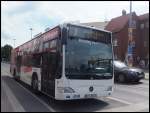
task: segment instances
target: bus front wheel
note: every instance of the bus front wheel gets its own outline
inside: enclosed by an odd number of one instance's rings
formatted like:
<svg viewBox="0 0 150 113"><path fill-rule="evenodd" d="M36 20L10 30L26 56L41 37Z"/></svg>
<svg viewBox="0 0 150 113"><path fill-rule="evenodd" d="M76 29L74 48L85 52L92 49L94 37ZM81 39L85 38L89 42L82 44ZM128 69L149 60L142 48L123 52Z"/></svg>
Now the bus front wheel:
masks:
<svg viewBox="0 0 150 113"><path fill-rule="evenodd" d="M16 75L16 70L14 68L13 72L13 76L15 80L17 80Z"/></svg>

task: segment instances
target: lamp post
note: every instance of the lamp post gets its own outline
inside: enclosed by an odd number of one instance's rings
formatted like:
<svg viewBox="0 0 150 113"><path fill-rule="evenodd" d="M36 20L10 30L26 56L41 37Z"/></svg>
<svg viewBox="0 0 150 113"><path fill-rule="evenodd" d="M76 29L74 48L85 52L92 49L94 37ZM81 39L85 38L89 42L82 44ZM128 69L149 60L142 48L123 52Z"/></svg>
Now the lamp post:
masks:
<svg viewBox="0 0 150 113"><path fill-rule="evenodd" d="M13 39L14 41L14 49L15 47L15 40L17 39Z"/></svg>
<svg viewBox="0 0 150 113"><path fill-rule="evenodd" d="M30 28L31 34L31 40L32 38L32 30L34 29Z"/></svg>

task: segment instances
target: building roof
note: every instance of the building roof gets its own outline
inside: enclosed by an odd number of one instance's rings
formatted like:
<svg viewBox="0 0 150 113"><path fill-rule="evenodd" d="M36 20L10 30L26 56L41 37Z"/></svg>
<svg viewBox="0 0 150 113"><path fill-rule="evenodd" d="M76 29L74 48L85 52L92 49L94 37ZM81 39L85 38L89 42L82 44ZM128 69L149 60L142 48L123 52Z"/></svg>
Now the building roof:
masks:
<svg viewBox="0 0 150 113"><path fill-rule="evenodd" d="M126 24L128 21L130 17L130 14L125 14L127 15L123 15L112 19L111 20L108 24L105 29L112 32L117 32L121 30ZM136 15L134 11L132 14L133 16L133 14Z"/></svg>
<svg viewBox="0 0 150 113"><path fill-rule="evenodd" d="M85 23L81 23L79 24L84 25L97 28L100 29L104 29L109 22L107 21L103 22L91 22Z"/></svg>
<svg viewBox="0 0 150 113"><path fill-rule="evenodd" d="M138 16L140 21L141 20L149 19L149 13L148 13Z"/></svg>
<svg viewBox="0 0 150 113"><path fill-rule="evenodd" d="M119 31L123 28L125 28L123 27L127 24L128 20L129 22L130 14L125 14L127 15L123 15L112 19L111 20L108 24L105 29L106 30L113 32L118 32ZM142 14L144 15L137 16L139 20L149 19L149 13L145 13L147 14ZM136 15L135 11L134 13L133 11L132 15Z"/></svg>

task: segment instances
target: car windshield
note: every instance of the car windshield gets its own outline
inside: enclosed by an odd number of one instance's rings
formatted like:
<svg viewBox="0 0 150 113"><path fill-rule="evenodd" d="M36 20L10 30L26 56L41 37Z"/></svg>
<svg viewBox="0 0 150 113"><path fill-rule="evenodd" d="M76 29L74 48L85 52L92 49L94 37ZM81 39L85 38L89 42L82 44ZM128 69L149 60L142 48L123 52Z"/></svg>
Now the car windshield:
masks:
<svg viewBox="0 0 150 113"><path fill-rule="evenodd" d="M104 43L91 41L77 38L69 38L67 42L66 53L66 74L68 78L87 79L91 78L91 76L97 79L106 78L108 78L104 76L112 76L112 68L111 64L112 60L112 51L111 46L110 44L106 44Z"/></svg>
<svg viewBox="0 0 150 113"><path fill-rule="evenodd" d="M119 61L114 61L114 66L120 68L124 68L128 66L124 63Z"/></svg>

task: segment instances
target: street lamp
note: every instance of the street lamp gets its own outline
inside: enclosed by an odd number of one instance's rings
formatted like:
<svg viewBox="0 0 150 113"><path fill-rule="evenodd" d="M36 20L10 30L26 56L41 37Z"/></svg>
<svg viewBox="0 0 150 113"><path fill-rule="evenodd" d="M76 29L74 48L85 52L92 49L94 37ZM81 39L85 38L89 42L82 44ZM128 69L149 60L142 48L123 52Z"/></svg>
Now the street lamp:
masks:
<svg viewBox="0 0 150 113"><path fill-rule="evenodd" d="M30 28L31 34L31 40L32 38L32 30L34 29Z"/></svg>
<svg viewBox="0 0 150 113"><path fill-rule="evenodd" d="M14 49L15 47L15 40L17 39L13 39L14 41Z"/></svg>

